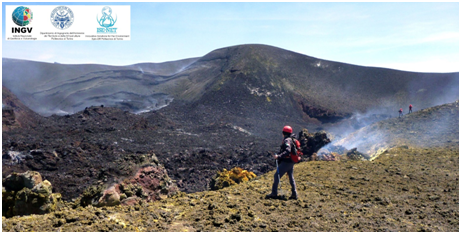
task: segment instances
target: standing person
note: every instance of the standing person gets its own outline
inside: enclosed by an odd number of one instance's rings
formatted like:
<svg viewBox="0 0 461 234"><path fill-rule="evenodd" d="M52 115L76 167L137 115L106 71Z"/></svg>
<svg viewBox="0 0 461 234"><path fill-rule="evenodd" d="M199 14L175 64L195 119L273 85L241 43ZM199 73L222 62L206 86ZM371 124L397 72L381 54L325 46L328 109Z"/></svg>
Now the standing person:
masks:
<svg viewBox="0 0 461 234"><path fill-rule="evenodd" d="M411 103L409 106L409 113L412 113L412 107L413 107Z"/></svg>
<svg viewBox="0 0 461 234"><path fill-rule="evenodd" d="M399 110L399 119L402 115L403 117L403 110L401 107Z"/></svg>
<svg viewBox="0 0 461 234"><path fill-rule="evenodd" d="M274 175L274 181L272 187L272 193L266 196L266 198L277 198L277 191L278 185L280 182L279 180L286 172L288 176L292 190L292 193L289 199L298 199L295 180L293 174L294 167L294 163L291 159L291 155L293 142L292 137L294 137L292 129L290 126L285 126L282 132L284 137L279 153L274 155L274 159L278 160L278 167L276 172Z"/></svg>

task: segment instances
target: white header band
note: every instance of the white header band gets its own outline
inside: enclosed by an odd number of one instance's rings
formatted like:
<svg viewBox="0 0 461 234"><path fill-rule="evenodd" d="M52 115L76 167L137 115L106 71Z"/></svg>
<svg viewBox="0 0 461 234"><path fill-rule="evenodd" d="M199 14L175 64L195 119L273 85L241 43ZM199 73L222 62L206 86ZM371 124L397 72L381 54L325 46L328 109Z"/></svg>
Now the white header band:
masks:
<svg viewBox="0 0 461 234"><path fill-rule="evenodd" d="M39 40L58 40L62 41L81 40L104 40L113 41L130 40L131 36L131 10L129 5L71 5L67 6L63 5L21 5L23 6L5 5L5 36L6 40L24 41Z"/></svg>

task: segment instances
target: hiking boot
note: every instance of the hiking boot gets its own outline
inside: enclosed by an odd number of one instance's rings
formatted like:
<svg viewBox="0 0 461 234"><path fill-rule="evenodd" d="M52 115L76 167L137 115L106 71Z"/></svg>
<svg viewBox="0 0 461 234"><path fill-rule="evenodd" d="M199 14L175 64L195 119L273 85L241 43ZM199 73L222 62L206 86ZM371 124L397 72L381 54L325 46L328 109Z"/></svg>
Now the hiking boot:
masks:
<svg viewBox="0 0 461 234"><path fill-rule="evenodd" d="M268 199L276 199L279 197L277 195L269 194L268 195L267 194L265 198Z"/></svg>
<svg viewBox="0 0 461 234"><path fill-rule="evenodd" d="M296 200L299 198L296 196L292 195L288 198L291 200Z"/></svg>

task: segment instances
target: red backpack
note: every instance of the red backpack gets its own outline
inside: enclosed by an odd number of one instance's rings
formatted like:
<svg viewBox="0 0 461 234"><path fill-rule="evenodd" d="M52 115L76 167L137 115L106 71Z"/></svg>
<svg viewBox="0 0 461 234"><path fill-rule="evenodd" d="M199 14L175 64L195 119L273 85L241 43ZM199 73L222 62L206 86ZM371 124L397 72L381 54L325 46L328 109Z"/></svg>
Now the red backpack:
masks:
<svg viewBox="0 0 461 234"><path fill-rule="evenodd" d="M300 147L300 143L297 139L293 138L292 137L291 154L291 160L295 163L297 163L301 161L301 158L303 154Z"/></svg>

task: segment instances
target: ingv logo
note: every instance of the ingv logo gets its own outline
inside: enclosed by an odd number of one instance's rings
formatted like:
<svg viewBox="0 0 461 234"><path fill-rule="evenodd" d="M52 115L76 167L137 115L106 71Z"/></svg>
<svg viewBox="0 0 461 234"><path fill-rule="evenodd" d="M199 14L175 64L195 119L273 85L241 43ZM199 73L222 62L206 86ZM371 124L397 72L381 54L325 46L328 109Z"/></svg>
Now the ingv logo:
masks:
<svg viewBox="0 0 461 234"><path fill-rule="evenodd" d="M33 28L29 27L23 27L27 25L28 25L32 22L33 16L33 14L30 8L22 6L20 6L15 9L12 14L12 19L15 24L22 27L13 27L12 29L12 33L31 33Z"/></svg>

